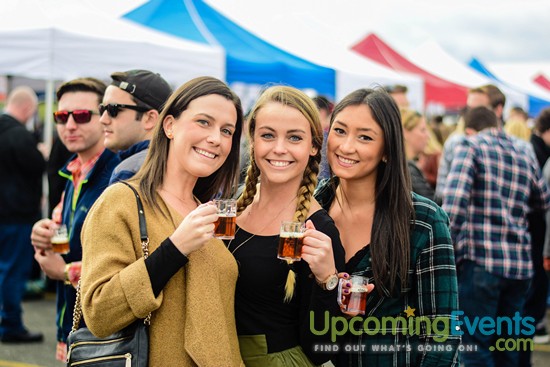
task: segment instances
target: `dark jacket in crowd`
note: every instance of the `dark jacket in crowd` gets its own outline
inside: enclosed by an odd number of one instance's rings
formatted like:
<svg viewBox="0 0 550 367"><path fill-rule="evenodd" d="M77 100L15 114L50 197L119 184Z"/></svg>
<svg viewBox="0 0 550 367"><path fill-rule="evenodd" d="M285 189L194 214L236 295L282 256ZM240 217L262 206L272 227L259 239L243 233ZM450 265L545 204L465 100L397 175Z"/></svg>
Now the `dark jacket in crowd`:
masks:
<svg viewBox="0 0 550 367"><path fill-rule="evenodd" d="M120 161L116 154L107 149L105 149L92 169L81 183L81 187L76 201L73 201L73 196L75 192L71 174L67 168L68 163L73 160L76 156L71 157L66 165L58 173L67 179L63 204L62 217L62 221L70 230L69 236L70 252L64 256L66 263L76 262L82 260L82 250L80 234L87 214L94 203L108 185L113 169ZM61 281L57 281L57 313L58 339L65 342L72 326L72 318L76 296L76 289L71 285L66 285Z"/></svg>
<svg viewBox="0 0 550 367"><path fill-rule="evenodd" d="M542 138L532 133L530 140L531 143L535 152L536 157L538 162L541 169L541 171L550 155L550 147L546 144Z"/></svg>
<svg viewBox="0 0 550 367"><path fill-rule="evenodd" d="M46 166L45 159L37 148L37 142L32 133L28 131L24 125L8 114L2 114L0 118L0 222L5 224L14 223L32 223L41 218L42 177Z"/></svg>
<svg viewBox="0 0 550 367"><path fill-rule="evenodd" d="M424 176L422 172L413 160L408 160L407 163L411 179L412 187L412 191L429 199L434 201L435 193L434 189L430 186L428 182Z"/></svg>

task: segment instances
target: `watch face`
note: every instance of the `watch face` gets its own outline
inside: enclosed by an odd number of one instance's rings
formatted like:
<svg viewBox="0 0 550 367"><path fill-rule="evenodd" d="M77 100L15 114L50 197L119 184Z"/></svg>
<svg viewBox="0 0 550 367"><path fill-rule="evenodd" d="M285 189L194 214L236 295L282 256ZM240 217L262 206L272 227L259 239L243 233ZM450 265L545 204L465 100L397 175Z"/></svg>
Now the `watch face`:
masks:
<svg viewBox="0 0 550 367"><path fill-rule="evenodd" d="M327 280L326 285L326 289L328 290L332 290L336 288L338 284L338 277L335 275L333 275Z"/></svg>

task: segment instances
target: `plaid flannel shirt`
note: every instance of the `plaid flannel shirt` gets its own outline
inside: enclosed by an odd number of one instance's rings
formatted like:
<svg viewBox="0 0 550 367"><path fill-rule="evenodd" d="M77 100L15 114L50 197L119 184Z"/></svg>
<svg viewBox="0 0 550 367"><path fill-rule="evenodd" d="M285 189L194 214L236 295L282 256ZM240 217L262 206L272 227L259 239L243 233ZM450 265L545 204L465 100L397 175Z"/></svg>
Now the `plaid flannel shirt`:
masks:
<svg viewBox="0 0 550 367"><path fill-rule="evenodd" d="M423 322L412 332L410 327L400 321L395 328L381 329L373 335L366 333L351 336L349 332L340 342L352 345L352 352L342 352L348 356L346 362L350 362L354 365L373 366L459 366L459 356L458 347L462 337L454 334L450 327L458 318L453 312L458 310L458 291L454 253L449 231L449 220L445 212L432 201L412 192L413 205L415 212L410 240L411 248L411 258L408 273L408 287L392 298L389 294L381 295L375 290L368 295L365 318L373 317L381 321L385 317L403 318L409 320L405 311L408 308L414 309L415 325L419 317L425 317L431 320L439 319L448 321L449 329L443 332L441 323L438 327L442 332L438 334L434 329L428 330ZM328 180L320 184L315 196L327 211L334 197ZM376 285L371 266L370 245L365 255L353 272L368 276L370 281ZM448 336L444 342L436 340L443 335Z"/></svg>
<svg viewBox="0 0 550 367"><path fill-rule="evenodd" d="M474 261L490 273L511 279L527 279L532 277L531 242L528 230L527 215L531 210L545 211L550 205L550 195L533 153L498 129L491 128L463 141L456 149L444 190L443 207L450 216L451 234L454 241L457 263L466 260Z"/></svg>

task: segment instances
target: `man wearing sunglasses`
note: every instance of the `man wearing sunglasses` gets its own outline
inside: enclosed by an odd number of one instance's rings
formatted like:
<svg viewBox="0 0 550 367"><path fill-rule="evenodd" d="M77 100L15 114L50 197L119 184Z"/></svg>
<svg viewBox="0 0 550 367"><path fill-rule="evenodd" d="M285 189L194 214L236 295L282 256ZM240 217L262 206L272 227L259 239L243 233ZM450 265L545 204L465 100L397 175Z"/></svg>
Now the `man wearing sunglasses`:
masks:
<svg viewBox="0 0 550 367"><path fill-rule="evenodd" d="M105 83L93 78L81 78L67 82L60 86L57 92L58 108L54 115L58 135L68 150L74 154L59 172L67 181L61 201L53 211L51 219L43 219L35 223L32 230L31 240L35 250L35 258L48 277L57 281L57 358L64 361L66 354L66 339L71 329L73 311L76 298L75 286L80 276L80 265L82 257L80 234L87 212L108 185L108 182L114 168L119 162L115 153L105 148L103 141L103 127L99 120L98 106L102 99L106 88ZM54 229L60 224L66 224L69 234L69 253L60 255L52 251L51 240Z"/></svg>
<svg viewBox="0 0 550 367"><path fill-rule="evenodd" d="M152 132L158 121L159 113L172 91L169 85L159 74L146 70L130 70L125 72L116 72L111 75L112 83L107 88L103 99L103 103L99 105L100 121L103 125L105 147L113 151L118 152L121 162L115 169L111 178L110 183L130 178L139 170L146 156Z"/></svg>
<svg viewBox="0 0 550 367"><path fill-rule="evenodd" d="M42 334L28 331L23 324L21 303L27 281L31 271L33 253L29 241L32 225L40 216L42 189L42 175L45 170L45 161L37 146L37 142L33 135L24 127L27 120L34 115L37 107L37 95L31 88L22 86L14 89L9 95L4 113L0 115L0 283L0 342L7 343L41 342L43 338Z"/></svg>

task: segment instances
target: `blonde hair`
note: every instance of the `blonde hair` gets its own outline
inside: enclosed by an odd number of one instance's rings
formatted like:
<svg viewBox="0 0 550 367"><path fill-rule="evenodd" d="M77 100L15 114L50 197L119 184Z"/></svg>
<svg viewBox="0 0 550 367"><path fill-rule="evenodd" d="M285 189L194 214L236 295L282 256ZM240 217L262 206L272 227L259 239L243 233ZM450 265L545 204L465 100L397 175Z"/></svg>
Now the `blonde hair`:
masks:
<svg viewBox="0 0 550 367"><path fill-rule="evenodd" d="M265 90L256 102L249 114L248 121L248 136L251 142L250 147L250 159L245 180L245 187L237 202L237 208L238 214L242 213L253 201L256 194L260 175L260 171L255 161L254 154L254 135L257 112L268 103L276 102L299 110L308 121L311 129L313 147L317 149L317 153L309 158L308 165L304 171L302 180L296 196L298 198L293 221L304 222L308 215L317 181L323 137L319 113L315 104L306 94L295 88L286 86L274 86ZM293 296L295 288L295 272L290 268L285 287L285 302L289 302Z"/></svg>
<svg viewBox="0 0 550 367"><path fill-rule="evenodd" d="M410 131L414 129L420 122L422 117L422 115L416 111L409 109L400 109L402 126L405 130Z"/></svg>
<svg viewBox="0 0 550 367"><path fill-rule="evenodd" d="M522 121L518 120L509 120L504 126L504 130L508 135L516 137L526 141L530 141L530 136L531 138L532 133L531 129L527 125L527 124Z"/></svg>
<svg viewBox="0 0 550 367"><path fill-rule="evenodd" d="M405 130L410 131L417 127L423 117L419 112L409 109L400 109L402 125ZM428 155L440 153L442 150L442 145L438 142L436 137L431 127L426 123L426 128L428 131L429 139L425 149L423 153Z"/></svg>

